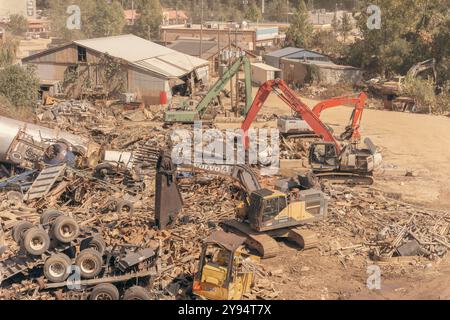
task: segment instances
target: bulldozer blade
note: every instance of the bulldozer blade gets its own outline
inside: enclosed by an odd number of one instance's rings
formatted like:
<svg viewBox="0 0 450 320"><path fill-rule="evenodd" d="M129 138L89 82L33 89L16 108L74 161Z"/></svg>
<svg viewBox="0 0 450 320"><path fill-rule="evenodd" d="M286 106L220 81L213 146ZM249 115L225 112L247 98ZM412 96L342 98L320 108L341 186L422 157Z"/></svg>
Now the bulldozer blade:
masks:
<svg viewBox="0 0 450 320"><path fill-rule="evenodd" d="M176 181L176 168L172 161L171 157L164 152L166 151L161 151L158 160L156 171L156 181L155 204L155 221L158 229L163 230L171 227L174 223L178 214L181 210L183 205L183 200Z"/></svg>

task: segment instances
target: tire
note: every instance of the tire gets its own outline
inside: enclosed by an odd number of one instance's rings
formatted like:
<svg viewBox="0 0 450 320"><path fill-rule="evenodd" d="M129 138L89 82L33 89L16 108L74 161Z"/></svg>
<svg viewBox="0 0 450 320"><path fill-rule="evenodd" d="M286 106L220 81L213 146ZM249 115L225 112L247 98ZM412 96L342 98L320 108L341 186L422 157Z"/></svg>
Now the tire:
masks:
<svg viewBox="0 0 450 320"><path fill-rule="evenodd" d="M117 205L116 212L120 214L127 214L132 215L134 212L134 206L132 202L125 200L121 200Z"/></svg>
<svg viewBox="0 0 450 320"><path fill-rule="evenodd" d="M45 277L51 282L56 283L62 282L66 280L70 273L70 268L72 261L68 256L62 253L58 253L51 256L45 261L43 269Z"/></svg>
<svg viewBox="0 0 450 320"><path fill-rule="evenodd" d="M138 286L133 286L125 291L124 295L123 300L152 300L151 296L150 295L147 291L147 290L142 287Z"/></svg>
<svg viewBox="0 0 450 320"><path fill-rule="evenodd" d="M21 239L23 239L23 236L26 231L34 226L33 224L27 221L22 221L15 224L12 230L12 236L14 240L16 243L20 243Z"/></svg>
<svg viewBox="0 0 450 320"><path fill-rule="evenodd" d="M77 265L80 269L80 276L86 279L90 279L94 278L99 275L102 269L103 259L99 252L93 249L89 248L84 250L80 252L75 261L75 265Z"/></svg>
<svg viewBox="0 0 450 320"><path fill-rule="evenodd" d="M22 247L25 251L31 255L37 256L41 255L48 250L50 243L50 239L46 231L40 228L36 227L32 227L25 232L23 236L23 240L21 242Z"/></svg>
<svg viewBox="0 0 450 320"><path fill-rule="evenodd" d="M64 215L62 212L54 209L48 209L50 210L46 210L41 216L40 219L40 223L43 225L47 225L51 224L60 216Z"/></svg>
<svg viewBox="0 0 450 320"><path fill-rule="evenodd" d="M101 179L106 179L109 174L113 174L114 172L114 170L112 164L108 163L100 163L102 164L98 164L94 169L94 177Z"/></svg>
<svg viewBox="0 0 450 320"><path fill-rule="evenodd" d="M77 238L79 234L80 230L78 223L72 218L67 216L59 216L53 223L51 232L53 237L62 243L69 243Z"/></svg>
<svg viewBox="0 0 450 320"><path fill-rule="evenodd" d="M89 297L89 300L119 300L120 296L119 292L117 288L117 287L112 284L108 283L101 283L103 284L96 285L93 289Z"/></svg>
<svg viewBox="0 0 450 320"><path fill-rule="evenodd" d="M82 242L80 246L80 250L82 251L82 250L90 248L95 250L97 251L103 256L105 252L106 248L106 244L104 240L100 235L97 235L92 238L92 239L85 241Z"/></svg>

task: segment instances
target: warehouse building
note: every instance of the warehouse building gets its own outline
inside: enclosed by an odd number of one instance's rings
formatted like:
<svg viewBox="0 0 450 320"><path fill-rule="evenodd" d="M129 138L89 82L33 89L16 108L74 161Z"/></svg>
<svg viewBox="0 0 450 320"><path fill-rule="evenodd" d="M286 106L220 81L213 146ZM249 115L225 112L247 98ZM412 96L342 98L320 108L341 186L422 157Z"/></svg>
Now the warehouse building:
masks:
<svg viewBox="0 0 450 320"><path fill-rule="evenodd" d="M23 64L32 64L36 66L37 74L42 84L42 91L52 91L48 84L58 83L63 84L67 83L69 74L76 72L78 84L71 86L70 98L78 98L88 93L85 85L89 83L89 90L94 89L100 91L111 85L111 79L105 78L107 66L104 65L105 57L111 57L120 62L122 78L120 92L134 94L137 100L150 104L166 103L171 98L174 88L178 92L184 92L179 88L187 83L207 82L209 75L208 61L184 54L133 35L116 36L76 41L32 55L22 60Z"/></svg>
<svg viewBox="0 0 450 320"><path fill-rule="evenodd" d="M251 25L246 22L240 24L234 23L230 23L208 22L203 25L195 24L190 24L161 26L161 40L166 44L173 42L180 39L192 38L213 40L221 43L223 42L232 43L237 46L246 50L253 51L257 51L260 49L274 47L278 45L284 40L285 36L280 33L277 26L262 26Z"/></svg>

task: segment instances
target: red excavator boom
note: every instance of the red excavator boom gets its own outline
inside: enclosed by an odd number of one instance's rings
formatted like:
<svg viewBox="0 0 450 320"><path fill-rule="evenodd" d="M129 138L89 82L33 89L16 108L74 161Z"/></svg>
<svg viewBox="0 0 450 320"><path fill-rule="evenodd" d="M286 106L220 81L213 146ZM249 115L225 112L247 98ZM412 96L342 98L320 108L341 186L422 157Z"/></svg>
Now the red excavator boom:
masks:
<svg viewBox="0 0 450 320"><path fill-rule="evenodd" d="M346 104L354 104L355 106L350 119L349 127L353 130L351 138L356 140L360 139L359 127L367 96L362 92L356 97L348 96L344 96L336 97L326 100L319 102L312 110L319 118L322 111L327 109Z"/></svg>
<svg viewBox="0 0 450 320"><path fill-rule="evenodd" d="M338 153L342 150L340 145L326 126L314 112L305 104L299 98L286 84L283 80L279 79L270 80L261 85L241 127L244 137L244 146L247 150L249 146L248 131L252 123L271 92L273 92L291 108L300 115L317 135L321 137L325 141L334 143Z"/></svg>

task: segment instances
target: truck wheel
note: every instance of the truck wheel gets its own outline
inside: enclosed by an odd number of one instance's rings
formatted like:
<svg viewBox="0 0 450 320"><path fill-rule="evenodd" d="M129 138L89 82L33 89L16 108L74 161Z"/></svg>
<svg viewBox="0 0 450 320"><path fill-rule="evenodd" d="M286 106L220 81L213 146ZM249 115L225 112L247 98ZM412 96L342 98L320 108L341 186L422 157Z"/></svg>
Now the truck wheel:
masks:
<svg viewBox="0 0 450 320"><path fill-rule="evenodd" d="M48 250L50 243L50 239L47 233L43 229L36 227L32 227L25 232L23 236L23 240L21 243L26 252L28 252L30 255L39 256Z"/></svg>
<svg viewBox="0 0 450 320"><path fill-rule="evenodd" d="M51 256L46 260L43 269L45 277L51 282L56 283L65 281L68 277L70 273L69 270L72 262L70 258L66 255L62 253L58 253Z"/></svg>
<svg viewBox="0 0 450 320"><path fill-rule="evenodd" d="M33 224L27 221L22 221L15 224L12 230L12 236L15 242L18 244L23 237L23 236L26 231L34 226Z"/></svg>
<svg viewBox="0 0 450 320"><path fill-rule="evenodd" d="M120 214L127 214L132 215L134 212L134 206L132 202L125 200L121 201L117 204L116 212Z"/></svg>
<svg viewBox="0 0 450 320"><path fill-rule="evenodd" d="M142 287L138 286L133 286L125 291L124 295L123 300L151 300L151 297L147 290Z"/></svg>
<svg viewBox="0 0 450 320"><path fill-rule="evenodd" d="M83 241L80 246L80 250L91 248L97 251L103 256L104 253L106 249L106 244L102 237L99 235L97 235L93 237L93 238L86 241Z"/></svg>
<svg viewBox="0 0 450 320"><path fill-rule="evenodd" d="M103 284L96 285L93 289L89 297L90 300L119 300L120 296L119 292L117 288L117 287L112 284L108 283L101 283Z"/></svg>
<svg viewBox="0 0 450 320"><path fill-rule="evenodd" d="M72 218L67 216L60 216L56 218L52 226L52 234L56 239L62 243L69 243L75 239L76 239L80 231L78 223Z"/></svg>
<svg viewBox="0 0 450 320"><path fill-rule="evenodd" d="M46 210L41 216L40 218L40 222L43 226L44 225L52 224L58 217L63 215L64 214L60 211L53 209L48 209L50 210Z"/></svg>
<svg viewBox="0 0 450 320"><path fill-rule="evenodd" d="M99 252L93 249L86 249L82 251L77 257L75 261L75 265L77 265L80 269L80 273L82 277L86 279L90 279L94 278L99 275L102 269L103 259Z"/></svg>

